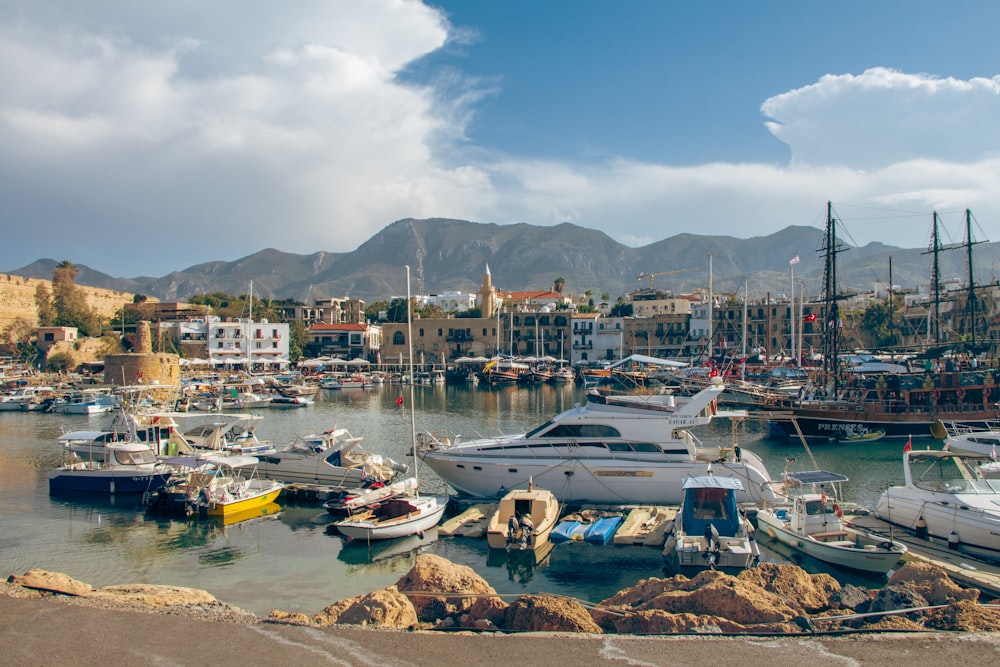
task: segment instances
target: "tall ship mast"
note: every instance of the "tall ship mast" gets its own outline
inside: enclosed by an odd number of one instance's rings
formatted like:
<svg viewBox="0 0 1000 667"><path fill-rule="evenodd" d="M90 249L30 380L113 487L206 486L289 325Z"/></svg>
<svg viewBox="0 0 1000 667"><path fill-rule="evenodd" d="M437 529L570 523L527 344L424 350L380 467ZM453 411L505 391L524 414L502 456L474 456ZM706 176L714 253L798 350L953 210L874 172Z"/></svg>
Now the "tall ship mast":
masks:
<svg viewBox="0 0 1000 667"><path fill-rule="evenodd" d="M824 385L830 388L830 395L836 396L839 388L838 372L839 346L842 323L838 302L842 297L838 294L837 283L837 254L846 250L837 237L836 220L833 216L832 203L828 201L826 223L823 244L820 250L824 257L824 285L823 290L825 321L822 340L823 368Z"/></svg>

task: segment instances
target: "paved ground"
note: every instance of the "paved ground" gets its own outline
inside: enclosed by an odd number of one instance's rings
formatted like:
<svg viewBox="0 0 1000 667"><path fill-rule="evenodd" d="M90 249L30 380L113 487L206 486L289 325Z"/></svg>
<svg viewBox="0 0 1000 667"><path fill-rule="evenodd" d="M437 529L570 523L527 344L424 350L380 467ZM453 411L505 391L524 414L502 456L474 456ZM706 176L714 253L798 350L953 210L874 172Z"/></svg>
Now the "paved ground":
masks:
<svg viewBox="0 0 1000 667"><path fill-rule="evenodd" d="M824 665L963 665L995 665L1000 655L1000 634L951 635L947 634L894 634L839 637L786 638L644 637L534 634L522 635L487 635L387 632L350 628L312 628L264 623L251 625L206 621L189 617L127 612L72 605L58 600L18 599L0 595L0 665L173 665L204 667L220 665L256 665L308 667L312 665L369 666L440 665L717 665L721 664Z"/></svg>

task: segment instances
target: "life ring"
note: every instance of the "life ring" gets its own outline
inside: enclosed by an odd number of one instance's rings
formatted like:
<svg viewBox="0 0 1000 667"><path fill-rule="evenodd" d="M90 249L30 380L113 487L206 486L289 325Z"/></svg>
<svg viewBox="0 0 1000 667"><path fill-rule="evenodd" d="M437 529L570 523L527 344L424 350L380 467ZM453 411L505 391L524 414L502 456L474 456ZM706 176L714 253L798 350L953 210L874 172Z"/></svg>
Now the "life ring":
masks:
<svg viewBox="0 0 1000 667"><path fill-rule="evenodd" d="M714 368L710 371L709 376L710 378L718 377L719 373L717 369Z"/></svg>

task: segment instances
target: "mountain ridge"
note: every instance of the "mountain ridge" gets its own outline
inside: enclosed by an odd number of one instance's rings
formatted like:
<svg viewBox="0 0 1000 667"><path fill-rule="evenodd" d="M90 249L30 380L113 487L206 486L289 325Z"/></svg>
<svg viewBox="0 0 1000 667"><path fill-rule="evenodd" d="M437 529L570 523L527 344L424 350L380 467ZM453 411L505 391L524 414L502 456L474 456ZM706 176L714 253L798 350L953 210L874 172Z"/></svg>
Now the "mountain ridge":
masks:
<svg viewBox="0 0 1000 667"><path fill-rule="evenodd" d="M349 296L371 302L406 294L404 265L411 266L412 293L471 292L478 290L484 271L489 265L494 285L509 292L550 289L557 277L566 279L565 292L579 294L591 290L596 299L605 292L616 298L645 285L637 280L640 274L654 274L655 286L678 293L707 288L710 256L714 291L743 293L745 276L753 297L787 295L790 285L789 260L800 257L794 269L797 293L804 284L807 297L818 294L823 272L823 230L807 226L790 226L768 235L742 239L685 232L636 248L617 243L603 232L567 223L547 227L521 223L506 225L440 218L419 219L407 218L389 224L351 252L318 251L304 256L269 247L232 261L218 260L195 265L158 277L117 278L87 266L78 264L77 284L148 295L164 301L184 300L195 294L215 292L246 294L252 281L254 294L264 298L291 298L304 301L317 298ZM877 280L888 283L888 259L893 258L893 283L906 289L928 282L931 261L924 249L905 249L875 242L860 247L850 246L838 256L838 283L843 290L871 290ZM941 252L941 278L967 281L966 254ZM6 273L27 277L49 279L58 261L45 258ZM1000 257L1000 243L977 244L976 253L978 264L994 267ZM984 283L980 270L976 283Z"/></svg>

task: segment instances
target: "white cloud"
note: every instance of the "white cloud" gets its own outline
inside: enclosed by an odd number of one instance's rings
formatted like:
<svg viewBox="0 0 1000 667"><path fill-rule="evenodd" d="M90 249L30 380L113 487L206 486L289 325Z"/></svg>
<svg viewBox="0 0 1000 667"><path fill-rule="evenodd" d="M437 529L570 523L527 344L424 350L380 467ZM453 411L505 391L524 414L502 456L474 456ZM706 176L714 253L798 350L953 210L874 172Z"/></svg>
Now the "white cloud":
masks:
<svg viewBox="0 0 1000 667"><path fill-rule="evenodd" d="M714 163L691 167L638 163L627 156L593 165L512 155L491 155L469 142L464 129L484 98L504 93L497 81L472 79L447 69L426 86L403 85L397 77L403 68L452 41L472 42L475 36L452 28L440 13L411 0L304 0L291 6L258 1L139 3L105 0L84 3L37 0L13 10L0 6L0 196L5 205L0 268L13 268L47 255L122 275L158 275L209 259L231 260L268 246L299 253L351 250L396 218L451 217L485 222L551 224L567 221L604 231L624 243L644 244L683 232L747 237L771 233L790 224L821 225L826 200L913 211L914 217L848 227L856 242L881 241L912 247L925 245L931 210L974 209L981 220L1000 217L993 195L1000 184L998 105L1000 78L961 81L875 68L858 75L830 75L762 103L772 133L791 148L790 165Z"/></svg>

